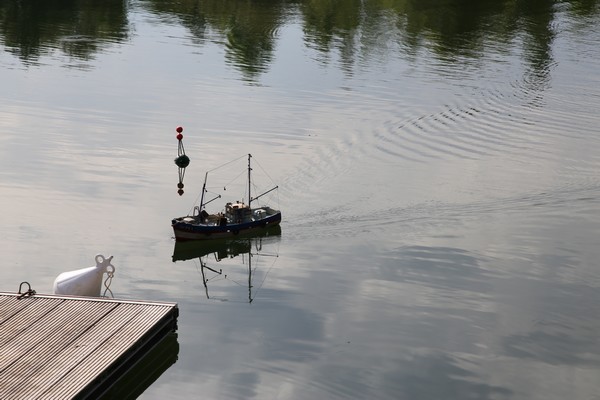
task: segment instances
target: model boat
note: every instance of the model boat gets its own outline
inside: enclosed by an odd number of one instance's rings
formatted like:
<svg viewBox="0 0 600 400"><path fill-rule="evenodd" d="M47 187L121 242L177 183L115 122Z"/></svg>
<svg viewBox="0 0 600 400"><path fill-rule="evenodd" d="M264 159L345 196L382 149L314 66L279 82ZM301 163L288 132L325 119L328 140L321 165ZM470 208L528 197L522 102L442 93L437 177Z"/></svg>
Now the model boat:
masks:
<svg viewBox="0 0 600 400"><path fill-rule="evenodd" d="M252 154L247 154L247 204L243 201L227 202L222 210L216 213L210 213L206 210L206 206L213 201L222 198L220 194L210 200L206 199L209 172L215 171L219 168L206 172L199 204L193 207L192 214L172 219L172 226L176 241L217 239L233 237L242 234L250 234L278 225L281 221L281 211L266 205L259 205L258 199L277 190L278 186L273 187L253 197L252 192L252 168L251 164Z"/></svg>

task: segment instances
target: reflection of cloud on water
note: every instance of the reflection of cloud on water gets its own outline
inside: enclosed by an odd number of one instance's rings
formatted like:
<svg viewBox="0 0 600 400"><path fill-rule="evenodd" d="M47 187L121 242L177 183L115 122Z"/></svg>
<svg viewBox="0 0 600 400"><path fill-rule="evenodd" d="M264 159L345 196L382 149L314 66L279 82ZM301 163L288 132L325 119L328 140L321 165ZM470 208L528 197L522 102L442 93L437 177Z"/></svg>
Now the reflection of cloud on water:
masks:
<svg viewBox="0 0 600 400"><path fill-rule="evenodd" d="M463 249L446 246L404 246L378 255L367 279L360 281L359 306L354 311L353 319L363 327L354 332L360 338L370 336L372 340L395 345L396 352L411 353L420 348L417 356L407 356L407 368L382 368L389 381L379 386L391 387L406 398L493 398L512 397L513 391L527 398L561 398L560 389L576 382L588 379L600 365L600 341L596 335L600 329L595 308L600 301L600 292L592 285L575 280L573 275L531 275L533 264L523 262L518 266L522 273L517 277L507 273L519 261L492 259ZM374 345L369 345L373 364L378 359L390 362L389 355ZM594 385L580 384L575 392L572 388L564 394L593 394ZM567 262L568 258L542 257L546 272L551 265ZM376 323L385 334L372 328ZM377 309L377 315L370 314Z"/></svg>
<svg viewBox="0 0 600 400"><path fill-rule="evenodd" d="M277 387L284 378L293 380L304 379L296 376L298 365L317 361L326 350L324 346L325 329L323 319L315 310L299 308L294 301L295 293L288 290L280 290L263 287L260 301L249 304L241 302L210 303L208 308L201 294L191 293L178 301L181 312L179 319L179 329L183 342L186 338L183 332L193 332L203 346L188 346L178 361L178 375L171 378L182 388L191 385L201 385L204 394L211 398L243 399L262 398L273 386Z"/></svg>
<svg viewBox="0 0 600 400"><path fill-rule="evenodd" d="M248 399L257 398L260 392L258 389L261 383L260 374L258 371L247 371L243 372L235 372L227 374L224 374L224 380L227 383L222 387L223 393L222 391L223 398L236 399Z"/></svg>
<svg viewBox="0 0 600 400"><path fill-rule="evenodd" d="M511 357L522 359L528 359L546 364L557 365L592 367L600 367L600 342L598 335L600 324L597 319L598 313L596 309L600 299L600 291L593 287L581 284L567 283L552 284L547 282L529 280L526 287L521 289L522 293L516 299L521 302L520 306L536 318L528 324L522 323L515 326L512 332L501 338L501 352ZM525 302L526 296L535 293L536 303L533 307Z"/></svg>
<svg viewBox="0 0 600 400"><path fill-rule="evenodd" d="M518 334L512 335L505 339L503 344L505 352L511 357L526 358L537 360L550 364L585 365L597 367L600 366L600 362L599 353L589 351L598 346L598 339L596 335L590 336L589 334L583 337L575 336L566 332L545 332L541 330L536 330L523 334Z"/></svg>
<svg viewBox="0 0 600 400"><path fill-rule="evenodd" d="M386 278L391 278L390 274L397 274L396 278L404 282L417 282L440 289L455 289L486 293L490 290L489 278L496 275L492 271L486 270L480 266L483 257L459 248L443 247L411 246L402 248L392 254L386 255L385 260L392 263L384 263L385 267L382 271Z"/></svg>
<svg viewBox="0 0 600 400"><path fill-rule="evenodd" d="M261 338L256 344L265 354L267 360L275 362L280 360L287 361L305 361L318 358L322 351L322 339L325 335L323 318L316 312L291 305L286 308L282 308L280 303L284 299L289 297L290 293L278 290L268 289L263 289L262 295L261 312L266 313L267 317L259 321L262 334ZM264 305L266 298L277 300ZM276 341L271 336L271 332L276 332Z"/></svg>
<svg viewBox="0 0 600 400"><path fill-rule="evenodd" d="M481 318L493 309L491 296L494 290L494 279L499 278L502 273L486 268L490 258L460 248L448 247L406 246L380 255L377 259L377 269L373 271L375 286L370 292L382 292L384 287L392 285L391 289L385 291L400 304L410 307L408 314L430 315L434 319L440 318L445 321L449 316L455 321L473 321L473 318ZM416 324L423 324L421 320L417 319ZM435 327L439 321L432 323Z"/></svg>
<svg viewBox="0 0 600 400"><path fill-rule="evenodd" d="M468 361L450 354L433 351L424 352L419 351L409 355L409 360L399 363L400 370L386 372L384 375L385 387L396 387L397 399L495 399L512 398L514 394L512 390L504 387L486 383L484 378L478 373L472 371L476 366Z"/></svg>
<svg viewBox="0 0 600 400"><path fill-rule="evenodd" d="M528 276L507 274L503 261L457 246L406 245L387 250L374 248L373 243L342 250L334 243L316 240L300 247L298 251L312 250L305 258L287 255L284 268L269 276L269 285L263 288L260 301L252 303L205 303L200 292L180 300L180 330L200 337L201 347L189 346L178 362L177 372L190 371L193 375L173 379L187 391L196 384L211 398L297 398L442 399L560 399L560 393L592 394L593 385L582 384L569 389L570 382L587 380L596 370L571 367L596 365L595 322L581 317L594 315L593 306L599 299L595 289L571 283L558 283ZM313 264L315 253L319 262Z"/></svg>
<svg viewBox="0 0 600 400"><path fill-rule="evenodd" d="M327 397L336 399L349 398L410 400L429 399L504 399L513 397L513 391L500 385L489 383L487 377L476 371L477 366L467 360L452 354L446 354L436 350L414 349L394 347L387 349L387 358L375 356L364 348L359 352L355 352L353 358L337 358L327 361L312 369L307 379L311 383L302 389L306 397L302 396L298 398L315 398L320 393L327 393ZM359 358L363 368L356 368L356 362Z"/></svg>

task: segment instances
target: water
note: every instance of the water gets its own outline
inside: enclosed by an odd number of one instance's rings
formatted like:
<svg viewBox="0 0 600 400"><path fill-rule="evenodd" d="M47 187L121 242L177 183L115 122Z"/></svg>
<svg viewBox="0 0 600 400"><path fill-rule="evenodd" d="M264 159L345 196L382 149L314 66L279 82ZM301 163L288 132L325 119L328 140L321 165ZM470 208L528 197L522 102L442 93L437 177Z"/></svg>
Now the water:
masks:
<svg viewBox="0 0 600 400"><path fill-rule="evenodd" d="M164 1L110 1L93 7L85 2L28 6L12 1L0 5L0 191L4 213L0 227L4 291L15 291L21 281L29 281L38 292L51 292L53 279L63 271L93 266L95 253L114 255L115 275L111 288L116 297L178 302L180 309L177 360L141 396L146 399L212 398L529 399L593 399L598 397L600 284L598 234L600 230L600 141L597 114L600 104L600 15L597 1L481 2L293 2L178 2ZM234 258L206 257L206 270L197 257L173 262L174 248L170 220L191 210L206 170L249 152L280 186L281 233L248 243ZM175 126L184 125L185 150L192 160L185 174L185 194L177 195Z"/></svg>

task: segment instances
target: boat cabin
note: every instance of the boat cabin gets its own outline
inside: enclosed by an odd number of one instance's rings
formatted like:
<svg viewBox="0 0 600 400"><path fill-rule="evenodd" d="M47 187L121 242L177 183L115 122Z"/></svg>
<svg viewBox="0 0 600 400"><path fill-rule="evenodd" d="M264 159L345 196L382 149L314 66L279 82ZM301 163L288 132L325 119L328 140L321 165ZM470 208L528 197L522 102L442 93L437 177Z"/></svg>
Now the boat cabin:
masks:
<svg viewBox="0 0 600 400"><path fill-rule="evenodd" d="M251 219L251 211L249 206L245 204L240 202L234 203L227 203L225 209L225 216L233 223L240 223Z"/></svg>

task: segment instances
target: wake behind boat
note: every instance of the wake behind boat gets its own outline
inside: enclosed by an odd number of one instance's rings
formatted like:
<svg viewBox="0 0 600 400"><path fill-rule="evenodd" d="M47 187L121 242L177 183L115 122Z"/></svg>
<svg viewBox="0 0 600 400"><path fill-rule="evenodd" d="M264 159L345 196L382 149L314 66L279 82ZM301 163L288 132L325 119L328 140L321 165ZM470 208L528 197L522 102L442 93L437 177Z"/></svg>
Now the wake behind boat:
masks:
<svg viewBox="0 0 600 400"><path fill-rule="evenodd" d="M251 162L252 156L248 153L247 180L247 204L242 201L227 202L221 212L211 214L206 211L206 205L217 199L221 198L221 194L209 200L205 200L205 196L208 192L207 187L208 174L216 169L206 173L199 205L194 207L191 215L175 218L171 221L176 241L215 239L232 237L241 234L253 233L279 224L281 220L281 211L266 205L256 205L258 199L277 190L278 185L254 197L251 196L252 187L251 170L252 172Z"/></svg>

